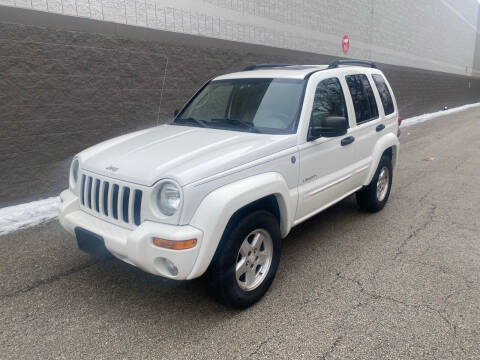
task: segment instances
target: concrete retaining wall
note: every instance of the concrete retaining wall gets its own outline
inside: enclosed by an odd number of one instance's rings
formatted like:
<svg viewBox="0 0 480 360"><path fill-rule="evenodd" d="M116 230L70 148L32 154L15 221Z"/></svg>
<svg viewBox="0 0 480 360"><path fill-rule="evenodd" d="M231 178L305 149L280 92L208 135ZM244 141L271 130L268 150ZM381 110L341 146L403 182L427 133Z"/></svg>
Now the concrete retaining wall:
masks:
<svg viewBox="0 0 480 360"><path fill-rule="evenodd" d="M91 145L120 134L156 125L158 116L161 124L169 121L174 110L182 105L203 82L218 74L236 71L249 64L260 63L327 63L334 58L329 56L175 33L7 7L0 7L0 137L0 207L57 194L67 186L68 166L73 155ZM383 64L379 64L390 80L398 100L401 115L405 117L438 110L446 106L453 106L480 101L480 80L472 77ZM162 101L158 115L160 97Z"/></svg>
<svg viewBox="0 0 480 360"><path fill-rule="evenodd" d="M471 75L474 62L474 45L477 32L477 10L479 6L477 0L435 0L421 1L415 0L389 1L367 0L323 0L319 1L293 0L0 0L0 4L41 10L158 29L181 33L242 42L335 56L342 56L341 38L347 34L351 40L351 48L346 57L368 59L391 64L467 75Z"/></svg>

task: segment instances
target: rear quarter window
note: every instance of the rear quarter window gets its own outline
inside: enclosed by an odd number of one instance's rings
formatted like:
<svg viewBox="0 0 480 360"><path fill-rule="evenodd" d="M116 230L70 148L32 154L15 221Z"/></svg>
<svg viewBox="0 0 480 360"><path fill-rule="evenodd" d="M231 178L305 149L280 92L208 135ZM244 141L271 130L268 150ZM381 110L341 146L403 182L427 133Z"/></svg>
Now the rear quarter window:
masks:
<svg viewBox="0 0 480 360"><path fill-rule="evenodd" d="M382 104L384 109L385 115L388 115L393 113L394 111L394 107L393 100L387 85L383 76L378 74L373 74L372 77L379 93Z"/></svg>
<svg viewBox="0 0 480 360"><path fill-rule="evenodd" d="M351 95L356 116L356 123L358 124L373 120L378 118L378 110L374 94L367 77L365 74L357 74L353 75L349 75L345 76L346 81Z"/></svg>

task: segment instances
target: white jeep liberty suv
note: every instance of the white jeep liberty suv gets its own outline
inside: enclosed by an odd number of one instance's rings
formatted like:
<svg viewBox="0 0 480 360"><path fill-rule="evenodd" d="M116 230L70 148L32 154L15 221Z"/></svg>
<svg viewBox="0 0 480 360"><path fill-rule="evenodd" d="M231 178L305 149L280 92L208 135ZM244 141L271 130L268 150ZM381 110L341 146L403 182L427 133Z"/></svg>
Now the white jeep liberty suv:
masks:
<svg viewBox="0 0 480 360"><path fill-rule="evenodd" d="M328 65L253 65L240 72L217 77L207 82L175 116L174 122L108 140L83 151L74 157L71 165L69 189L62 192L60 221L64 228L76 236L80 249L100 257L110 254L150 273L173 279L194 279L206 273L207 285L222 303L244 309L259 300L271 285L279 264L282 241L293 227L355 192L360 209L373 212L381 210L389 198L394 168L399 150L399 118L395 99L390 86L381 71L371 62L352 60L337 60Z"/></svg>

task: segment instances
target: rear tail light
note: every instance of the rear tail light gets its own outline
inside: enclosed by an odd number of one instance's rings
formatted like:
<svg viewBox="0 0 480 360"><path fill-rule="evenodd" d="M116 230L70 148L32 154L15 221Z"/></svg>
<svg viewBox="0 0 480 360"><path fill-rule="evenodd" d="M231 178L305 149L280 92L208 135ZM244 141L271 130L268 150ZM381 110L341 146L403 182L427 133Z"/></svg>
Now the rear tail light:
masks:
<svg viewBox="0 0 480 360"><path fill-rule="evenodd" d="M398 125L397 136L398 138L401 134L400 125L401 127L402 120L401 116L398 116Z"/></svg>

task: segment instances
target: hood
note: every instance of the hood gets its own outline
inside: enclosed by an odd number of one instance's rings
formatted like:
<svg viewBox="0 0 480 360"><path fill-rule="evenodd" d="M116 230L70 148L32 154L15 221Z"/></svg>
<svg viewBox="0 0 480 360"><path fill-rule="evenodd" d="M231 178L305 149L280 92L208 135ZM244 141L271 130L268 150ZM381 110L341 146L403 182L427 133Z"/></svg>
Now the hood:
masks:
<svg viewBox="0 0 480 360"><path fill-rule="evenodd" d="M196 181L276 153L296 145L296 137L292 135L275 135L171 125L164 125L136 132L103 142L88 149L79 154L82 168L98 174L141 185L150 186L162 178L170 178L175 180L183 186Z"/></svg>

